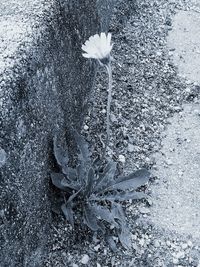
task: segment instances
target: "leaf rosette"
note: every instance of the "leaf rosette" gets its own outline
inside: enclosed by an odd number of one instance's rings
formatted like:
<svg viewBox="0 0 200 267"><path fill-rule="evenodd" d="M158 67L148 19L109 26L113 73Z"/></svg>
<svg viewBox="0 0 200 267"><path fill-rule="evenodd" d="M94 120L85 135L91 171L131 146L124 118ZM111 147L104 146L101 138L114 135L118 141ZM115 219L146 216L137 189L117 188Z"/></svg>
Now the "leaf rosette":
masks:
<svg viewBox="0 0 200 267"><path fill-rule="evenodd" d="M76 141L79 152L78 163L76 168L69 168L69 158L67 148L60 145L59 147L57 138L54 138L54 154L61 171L60 173L51 173L52 183L59 189L68 193L68 197L62 205L61 208L66 218L74 228L74 223L76 213L81 210L80 220L85 224L93 231L102 233L106 238L112 249L116 251L116 245L110 233L110 228L114 228L122 245L126 248L131 248L130 232L126 223L126 218L121 203L127 200L138 200L146 198L146 194L137 190L148 182L150 174L146 169L140 169L126 176L116 176L117 163L111 160L106 165L103 169L100 170L91 159L91 155L87 143L81 135L74 131L74 137Z"/></svg>

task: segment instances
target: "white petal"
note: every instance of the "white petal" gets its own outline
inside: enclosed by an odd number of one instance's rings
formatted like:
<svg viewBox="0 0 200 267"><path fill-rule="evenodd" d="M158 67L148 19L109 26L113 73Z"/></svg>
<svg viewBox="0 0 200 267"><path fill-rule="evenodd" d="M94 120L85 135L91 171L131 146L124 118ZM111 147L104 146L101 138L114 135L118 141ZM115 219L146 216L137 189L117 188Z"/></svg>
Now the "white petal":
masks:
<svg viewBox="0 0 200 267"><path fill-rule="evenodd" d="M107 38L107 45L110 46L111 40L111 35L112 37L111 33L108 33Z"/></svg>
<svg viewBox="0 0 200 267"><path fill-rule="evenodd" d="M81 47L83 51L87 51L88 47L89 46L83 45L81 46L83 47Z"/></svg>
<svg viewBox="0 0 200 267"><path fill-rule="evenodd" d="M86 53L82 53L82 56L86 58L90 58L90 55Z"/></svg>
<svg viewBox="0 0 200 267"><path fill-rule="evenodd" d="M111 44L107 49L107 50L108 55L111 51L113 47L113 44Z"/></svg>
<svg viewBox="0 0 200 267"><path fill-rule="evenodd" d="M106 34L105 33L101 33L101 48L102 54L104 54L107 48L107 41Z"/></svg>
<svg viewBox="0 0 200 267"><path fill-rule="evenodd" d="M106 43L106 34L103 32L102 31L100 38L101 36L101 40L102 44Z"/></svg>
<svg viewBox="0 0 200 267"><path fill-rule="evenodd" d="M86 41L85 45L82 46L83 51L84 51L90 54L96 54L97 50L95 45L93 41Z"/></svg>
<svg viewBox="0 0 200 267"><path fill-rule="evenodd" d="M99 35L97 34L94 35L89 37L89 40L95 39L97 36L99 39Z"/></svg>
<svg viewBox="0 0 200 267"><path fill-rule="evenodd" d="M98 43L99 37L98 33L97 35L96 33L95 35L90 37L89 40L92 44L95 44L97 41Z"/></svg>
<svg viewBox="0 0 200 267"><path fill-rule="evenodd" d="M88 51L91 55L92 54L96 55L100 53L99 52L98 48L94 45L92 46L88 49Z"/></svg>
<svg viewBox="0 0 200 267"><path fill-rule="evenodd" d="M92 58L97 59L100 57L96 54L90 53L82 53L82 55L86 58Z"/></svg>

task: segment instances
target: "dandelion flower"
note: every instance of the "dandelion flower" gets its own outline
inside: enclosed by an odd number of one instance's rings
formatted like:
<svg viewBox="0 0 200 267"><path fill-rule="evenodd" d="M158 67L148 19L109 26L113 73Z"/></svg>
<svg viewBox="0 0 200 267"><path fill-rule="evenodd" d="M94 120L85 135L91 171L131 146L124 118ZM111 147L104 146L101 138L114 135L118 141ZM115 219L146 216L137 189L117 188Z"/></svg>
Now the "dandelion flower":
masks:
<svg viewBox="0 0 200 267"><path fill-rule="evenodd" d="M90 37L85 43L86 44L82 45L82 50L86 53L82 53L85 58L90 58L97 59L101 64L105 65L109 62L110 58L110 53L112 49L113 45L112 43L111 45L111 33L106 34L102 32L100 35L96 34L95 35Z"/></svg>

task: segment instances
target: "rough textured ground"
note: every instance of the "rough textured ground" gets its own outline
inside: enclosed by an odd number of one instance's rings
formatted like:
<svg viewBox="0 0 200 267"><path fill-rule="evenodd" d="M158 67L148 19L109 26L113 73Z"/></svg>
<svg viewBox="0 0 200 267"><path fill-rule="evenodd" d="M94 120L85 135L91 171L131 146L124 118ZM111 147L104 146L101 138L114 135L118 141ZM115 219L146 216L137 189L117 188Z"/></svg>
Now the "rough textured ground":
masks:
<svg viewBox="0 0 200 267"><path fill-rule="evenodd" d="M96 1L84 0L38 0L34 1L28 0L2 0L0 4L0 252L0 267L8 267L35 267L42 266L42 262L47 253L47 239L49 235L49 226L52 220L51 203L55 192L50 182L49 173L54 167L52 148L53 136L58 133L62 135L70 126L80 127L87 104L88 95L94 82L95 64L91 64L82 57L80 46L87 37L97 32L102 23L105 30L111 15L112 1L108 0L98 1L101 6L99 10Z"/></svg>
<svg viewBox="0 0 200 267"><path fill-rule="evenodd" d="M151 210L151 216L156 224L164 228L176 231L184 235L192 235L193 239L198 239L200 234L199 230L200 219L199 204L200 200L199 196L200 166L200 106L197 98L194 102L183 106L183 111L176 115L170 120L170 124L168 128L164 133L166 136L163 141L163 147L156 157L156 166L157 168L156 175L161 178L160 182L152 188L153 195L156 199ZM186 78L188 84L196 83L196 94L200 88L198 85L199 81L200 55L200 42L198 37L200 30L200 18L199 13L192 11L180 11L175 16L173 22L173 29L169 35L168 40L168 45L172 53L173 60L177 65L179 73Z"/></svg>
<svg viewBox="0 0 200 267"><path fill-rule="evenodd" d="M151 209L151 216L154 223L163 228L177 232L186 235L191 235L195 239L199 239L200 235L200 213L199 209L200 197L200 143L199 139L200 133L200 104L188 104L184 106L184 110L180 114L176 114L170 121L171 124L165 132L166 136L163 141L163 146L160 153L157 154L156 161L157 170L156 175L162 179L152 188L153 205Z"/></svg>
<svg viewBox="0 0 200 267"><path fill-rule="evenodd" d="M43 17L43 13L52 5L52 1L40 0L32 1L18 0L20 1L8 0L9 1L1 0L0 19L0 25L1 23L0 32L0 73L5 72L5 69L12 69L14 64L16 64L16 59L20 57L18 50L26 44L27 50L29 45L33 43L34 39L33 32L39 22Z"/></svg>
<svg viewBox="0 0 200 267"><path fill-rule="evenodd" d="M152 156L161 149L161 134L169 122L168 118L181 111L183 103L197 101L199 92L197 84L189 82L180 75L172 59L172 51L169 51L167 44L167 33L172 30L172 18L178 9L186 10L190 8L189 4L179 1L152 0L148 1L139 0L134 3L128 1L120 1L116 10L111 29L113 36L114 47L113 52L113 79L114 79L112 108L112 134L109 155L119 161L124 155L125 163L120 163L122 168L127 172L142 166L155 167L155 160ZM119 251L113 254L103 240L93 237L86 232L79 232L73 233L69 225L64 223L64 218L55 216L55 224L52 228L52 237L50 242L51 250L45 266L74 266L94 266L101 267L111 266L130 267L135 266L140 267L165 267L180 266L195 267L199 266L200 247L192 237L171 232L172 228L166 229L166 224L153 223L150 217L151 207L155 200L154 193L158 179L148 189L149 194L153 193L148 202L138 203L126 203L127 221L132 230L132 247L131 251L124 251L119 245ZM83 132L87 138L95 147L94 155L101 151L105 133L106 91L106 77L100 68L97 78L98 82L91 101L91 107L86 118ZM195 115L195 119L195 125L199 116ZM189 116L194 114L188 111ZM155 217L160 214L156 211Z"/></svg>
<svg viewBox="0 0 200 267"><path fill-rule="evenodd" d="M200 13L193 11L181 11L176 14L173 23L173 29L168 38L168 45L172 52L173 59L175 63L178 67L180 74L186 76L189 80L200 83L200 44L199 40L200 32Z"/></svg>

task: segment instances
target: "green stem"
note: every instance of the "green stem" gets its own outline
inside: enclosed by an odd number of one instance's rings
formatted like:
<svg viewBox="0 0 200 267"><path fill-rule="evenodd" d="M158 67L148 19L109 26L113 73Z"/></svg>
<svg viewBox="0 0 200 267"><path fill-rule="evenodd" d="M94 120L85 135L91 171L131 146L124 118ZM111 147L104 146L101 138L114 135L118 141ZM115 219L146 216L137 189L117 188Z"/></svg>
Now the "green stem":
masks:
<svg viewBox="0 0 200 267"><path fill-rule="evenodd" d="M109 144L110 138L110 111L112 96L112 74L111 63L109 62L106 66L105 64L108 74L108 94L107 105L107 109L106 126L106 137L105 146L102 157L102 161L105 157L107 148Z"/></svg>

